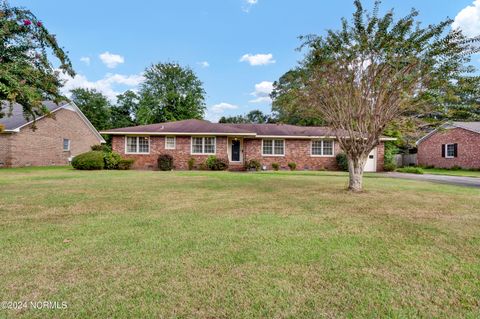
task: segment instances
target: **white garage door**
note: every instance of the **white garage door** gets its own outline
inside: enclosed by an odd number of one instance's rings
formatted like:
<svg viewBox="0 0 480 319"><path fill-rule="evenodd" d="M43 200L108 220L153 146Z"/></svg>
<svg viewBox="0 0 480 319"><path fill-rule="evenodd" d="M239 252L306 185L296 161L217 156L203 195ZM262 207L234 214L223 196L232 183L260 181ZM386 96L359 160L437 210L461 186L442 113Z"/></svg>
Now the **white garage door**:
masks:
<svg viewBox="0 0 480 319"><path fill-rule="evenodd" d="M376 172L376 156L377 148L373 149L369 155L366 163L364 167L364 171L367 172Z"/></svg>

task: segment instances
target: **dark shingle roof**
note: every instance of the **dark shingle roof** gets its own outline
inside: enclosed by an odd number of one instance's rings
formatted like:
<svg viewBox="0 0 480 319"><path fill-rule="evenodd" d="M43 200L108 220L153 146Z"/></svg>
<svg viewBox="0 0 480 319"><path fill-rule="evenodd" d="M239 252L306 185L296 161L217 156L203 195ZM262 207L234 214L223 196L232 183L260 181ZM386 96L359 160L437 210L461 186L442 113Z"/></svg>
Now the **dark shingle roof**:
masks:
<svg viewBox="0 0 480 319"><path fill-rule="evenodd" d="M169 133L174 133L213 134L239 134L267 136L335 136L333 130L327 127L306 127L283 124L235 124L213 123L203 120L193 120L180 121L130 127L113 129L102 132L106 134L137 133L152 133L156 134Z"/></svg>
<svg viewBox="0 0 480 319"><path fill-rule="evenodd" d="M1 101L1 108L0 110L3 116L0 120L0 125L4 126L4 130L14 130L26 124L32 120L25 117L22 105L15 103L11 104L5 101ZM43 104L50 112L52 112L66 104L64 102L57 104L51 101L44 101Z"/></svg>

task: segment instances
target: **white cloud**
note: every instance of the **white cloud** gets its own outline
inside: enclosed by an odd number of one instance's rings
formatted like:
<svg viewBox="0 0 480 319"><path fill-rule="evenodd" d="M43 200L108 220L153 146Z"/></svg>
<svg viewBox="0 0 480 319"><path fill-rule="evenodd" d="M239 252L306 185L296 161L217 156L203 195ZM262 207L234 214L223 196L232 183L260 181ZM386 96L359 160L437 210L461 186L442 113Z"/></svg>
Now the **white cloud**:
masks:
<svg viewBox="0 0 480 319"><path fill-rule="evenodd" d="M271 103L270 93L272 92L273 88L273 82L265 81L263 81L255 85L255 90L250 94L255 98L249 101L251 103Z"/></svg>
<svg viewBox="0 0 480 319"><path fill-rule="evenodd" d="M60 72L60 76L66 82L60 91L67 96L71 96L70 90L77 88L94 89L104 94L107 98L113 102L116 102L116 96L122 93L122 90L118 90L117 86L124 86L133 89L139 85L144 79L143 75L139 74L134 75L106 74L104 78L96 81L89 81L84 75L78 74L73 78Z"/></svg>
<svg viewBox="0 0 480 319"><path fill-rule="evenodd" d="M273 58L273 54L254 54L256 55L249 54L245 54L240 58L239 62L248 62L250 65L255 66L272 64L276 62Z"/></svg>
<svg viewBox="0 0 480 319"><path fill-rule="evenodd" d="M99 55L99 57L104 64L109 68L115 68L117 65L122 64L125 62L124 57L120 55L116 54L112 54L107 51Z"/></svg>
<svg viewBox="0 0 480 319"><path fill-rule="evenodd" d="M221 103L217 104L216 104L210 107L209 110L214 113L218 113L216 114L222 113L226 110L231 110L238 109L238 106L224 102Z"/></svg>
<svg viewBox="0 0 480 319"><path fill-rule="evenodd" d="M200 67L204 68L208 68L210 65L208 61L202 61L197 63Z"/></svg>
<svg viewBox="0 0 480 319"><path fill-rule="evenodd" d="M480 35L480 0L475 0L471 5L466 7L459 12L455 18L451 28L455 29L460 28L466 36L472 37Z"/></svg>
<svg viewBox="0 0 480 319"><path fill-rule="evenodd" d="M248 13L252 7L258 3L258 0L243 0L242 11Z"/></svg>
<svg viewBox="0 0 480 319"><path fill-rule="evenodd" d="M91 60L90 57L81 57L80 60L82 62L86 64L86 65L90 65Z"/></svg>
<svg viewBox="0 0 480 319"><path fill-rule="evenodd" d="M216 104L207 108L207 110L205 116L206 119L212 122L218 122L218 121L222 115L226 110L234 110L239 108L239 106L224 102L221 103L217 104Z"/></svg>

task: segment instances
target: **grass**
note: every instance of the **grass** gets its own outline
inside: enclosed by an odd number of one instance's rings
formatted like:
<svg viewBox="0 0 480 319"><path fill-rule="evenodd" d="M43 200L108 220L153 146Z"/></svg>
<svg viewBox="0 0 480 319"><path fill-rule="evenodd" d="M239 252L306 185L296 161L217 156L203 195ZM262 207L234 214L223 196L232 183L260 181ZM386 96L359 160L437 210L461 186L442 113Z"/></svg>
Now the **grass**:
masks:
<svg viewBox="0 0 480 319"><path fill-rule="evenodd" d="M424 170L422 168L418 167L415 167L408 166L401 168L397 168L396 171L399 172L403 173L420 174L424 174Z"/></svg>
<svg viewBox="0 0 480 319"><path fill-rule="evenodd" d="M350 194L344 191L347 181L345 173L329 172L282 172L260 173L111 171L87 172L64 168L48 169L26 168L0 171L0 301L66 301L69 308L61 310L42 309L0 310L0 317L37 318L158 318L169 317L192 318L295 318L452 317L478 318L480 309L480 193L477 189L368 175L365 179L366 193Z"/></svg>
<svg viewBox="0 0 480 319"><path fill-rule="evenodd" d="M444 175L456 176L471 177L479 177L480 179L480 170L475 171L471 170L466 170L462 169L456 170L447 169L435 168L427 169L425 168L423 169L425 174Z"/></svg>

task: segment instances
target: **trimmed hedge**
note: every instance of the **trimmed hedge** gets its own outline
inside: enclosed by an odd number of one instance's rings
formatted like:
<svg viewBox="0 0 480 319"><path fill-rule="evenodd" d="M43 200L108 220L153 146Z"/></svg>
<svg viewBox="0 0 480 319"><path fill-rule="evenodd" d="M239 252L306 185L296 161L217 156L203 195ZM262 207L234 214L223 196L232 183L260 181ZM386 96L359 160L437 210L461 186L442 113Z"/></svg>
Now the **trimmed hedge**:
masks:
<svg viewBox="0 0 480 319"><path fill-rule="evenodd" d="M338 153L336 157L337 164L340 170L343 171L348 171L348 161L347 157L345 153Z"/></svg>
<svg viewBox="0 0 480 319"><path fill-rule="evenodd" d="M258 171L261 169L261 165L259 161L254 159L250 160L245 163L245 169L249 170L253 170Z"/></svg>
<svg viewBox="0 0 480 319"><path fill-rule="evenodd" d="M228 163L225 159L217 158L216 156L212 155L206 159L205 164L208 169L215 171L222 171L228 169Z"/></svg>
<svg viewBox="0 0 480 319"><path fill-rule="evenodd" d="M103 169L105 165L104 160L104 152L100 151L91 151L75 156L72 161L72 165L75 169L82 170L99 170Z"/></svg>
<svg viewBox="0 0 480 319"><path fill-rule="evenodd" d="M118 169L118 165L122 158L121 157L118 153L112 152L104 152L104 168L107 169Z"/></svg>
<svg viewBox="0 0 480 319"><path fill-rule="evenodd" d="M159 170L164 171L171 171L173 168L173 158L171 155L167 154L164 154L159 156L157 162Z"/></svg>
<svg viewBox="0 0 480 319"><path fill-rule="evenodd" d="M118 163L118 169L121 170L127 170L131 169L132 166L135 160L133 159L120 159L120 161Z"/></svg>

